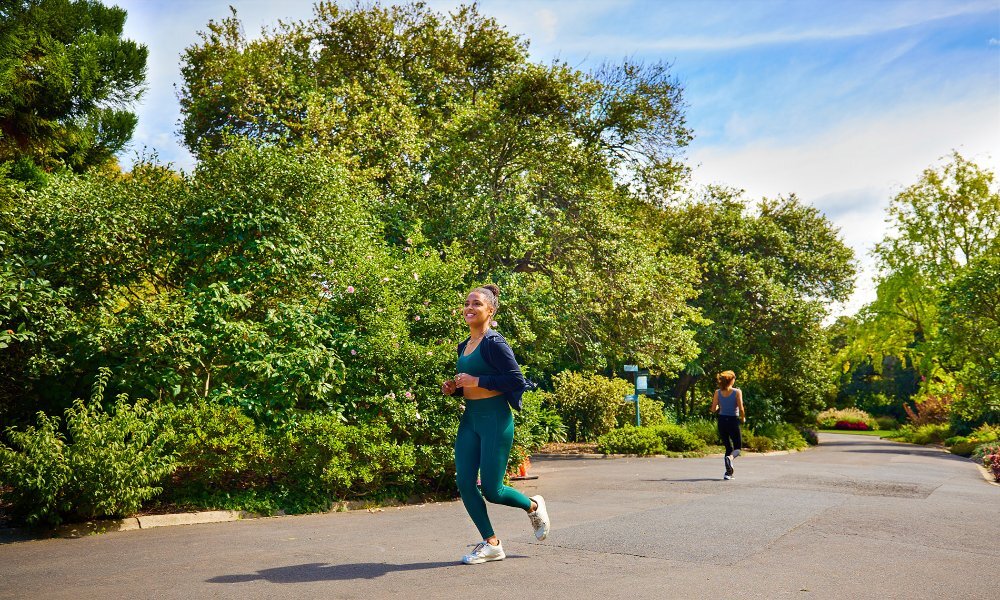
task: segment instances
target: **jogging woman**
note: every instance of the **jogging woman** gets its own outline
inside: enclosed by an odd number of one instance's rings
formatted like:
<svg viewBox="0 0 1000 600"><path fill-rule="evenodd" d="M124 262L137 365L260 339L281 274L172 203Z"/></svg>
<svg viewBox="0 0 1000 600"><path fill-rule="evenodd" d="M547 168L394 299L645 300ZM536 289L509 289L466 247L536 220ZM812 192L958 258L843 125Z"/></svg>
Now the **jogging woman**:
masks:
<svg viewBox="0 0 1000 600"><path fill-rule="evenodd" d="M548 533L550 525L543 497L539 494L530 498L503 483L513 442L514 426L512 408L519 410L526 383L511 349L503 337L488 327L499 306L499 288L493 284L473 289L466 298L463 315L470 332L469 338L458 345L457 377L442 383L442 393L465 397L465 410L460 423L454 447L457 484L465 507L483 539L470 554L463 556L462 563L474 564L505 559L505 554L488 516L484 499L492 503L516 507L526 511L537 539L544 540ZM477 487L477 474L481 481L482 493Z"/></svg>
<svg viewBox="0 0 1000 600"><path fill-rule="evenodd" d="M733 459L739 456L741 451L741 438L740 423L746 420L742 393L740 389L733 387L735 380L735 375L734 371L726 370L717 375L718 388L714 393L710 411L714 413L718 412L718 433L725 447L725 467L724 480L730 480L734 477Z"/></svg>

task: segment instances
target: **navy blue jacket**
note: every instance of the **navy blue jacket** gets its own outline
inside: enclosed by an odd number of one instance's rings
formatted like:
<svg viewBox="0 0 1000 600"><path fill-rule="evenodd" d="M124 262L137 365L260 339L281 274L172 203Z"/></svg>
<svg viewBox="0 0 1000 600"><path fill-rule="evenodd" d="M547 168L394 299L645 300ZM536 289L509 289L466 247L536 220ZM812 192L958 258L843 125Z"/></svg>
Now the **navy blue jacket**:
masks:
<svg viewBox="0 0 1000 600"><path fill-rule="evenodd" d="M513 354L512 350L503 336L489 328L479 346L480 353L486 363L491 367L498 371L498 375L487 375L479 376L479 387L504 393L510 406L518 411L522 409L522 397L525 391L534 386L526 381ZM468 337L466 340L459 344L457 349L458 357L462 355L469 341ZM461 396L463 392L462 388L458 388L454 394Z"/></svg>

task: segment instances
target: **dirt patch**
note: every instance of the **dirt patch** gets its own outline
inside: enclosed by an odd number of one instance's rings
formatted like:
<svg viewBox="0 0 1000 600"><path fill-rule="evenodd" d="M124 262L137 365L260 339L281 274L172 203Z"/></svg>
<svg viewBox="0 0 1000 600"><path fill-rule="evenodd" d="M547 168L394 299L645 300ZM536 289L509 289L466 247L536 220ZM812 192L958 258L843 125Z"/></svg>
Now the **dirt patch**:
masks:
<svg viewBox="0 0 1000 600"><path fill-rule="evenodd" d="M594 442L568 442L558 443L555 442L544 445L536 454L554 454L565 455L588 454L597 453L597 444Z"/></svg>

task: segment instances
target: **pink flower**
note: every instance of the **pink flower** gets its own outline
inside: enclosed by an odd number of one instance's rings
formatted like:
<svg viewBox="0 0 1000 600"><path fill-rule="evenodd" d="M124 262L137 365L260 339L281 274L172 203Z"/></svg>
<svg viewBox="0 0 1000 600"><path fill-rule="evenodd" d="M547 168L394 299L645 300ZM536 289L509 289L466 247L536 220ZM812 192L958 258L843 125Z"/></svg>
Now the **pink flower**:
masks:
<svg viewBox="0 0 1000 600"><path fill-rule="evenodd" d="M352 294L355 292L355 288L352 286L348 286L347 289L347 293Z"/></svg>
<svg viewBox="0 0 1000 600"><path fill-rule="evenodd" d="M414 394L410 391L406 391L404 395L406 399L412 399L414 398Z"/></svg>
<svg viewBox="0 0 1000 600"><path fill-rule="evenodd" d="M495 321L491 321L491 326L492 328L496 328L498 325L499 324Z"/></svg>
<svg viewBox="0 0 1000 600"><path fill-rule="evenodd" d="M406 240L407 244L413 245L412 244L412 238L407 238Z"/></svg>
<svg viewBox="0 0 1000 600"><path fill-rule="evenodd" d="M421 319L419 315L417 315L413 317L415 321L420 321L420 319Z"/></svg>
<svg viewBox="0 0 1000 600"><path fill-rule="evenodd" d="M384 282L388 282L390 280L389 277L383 277L382 280Z"/></svg>
<svg viewBox="0 0 1000 600"><path fill-rule="evenodd" d="M433 352L432 351L428 351L426 352L427 356L432 356L433 354Z"/></svg>
<svg viewBox="0 0 1000 600"><path fill-rule="evenodd" d="M352 356L356 356L357 354L357 353L356 349L351 349L350 353Z"/></svg>

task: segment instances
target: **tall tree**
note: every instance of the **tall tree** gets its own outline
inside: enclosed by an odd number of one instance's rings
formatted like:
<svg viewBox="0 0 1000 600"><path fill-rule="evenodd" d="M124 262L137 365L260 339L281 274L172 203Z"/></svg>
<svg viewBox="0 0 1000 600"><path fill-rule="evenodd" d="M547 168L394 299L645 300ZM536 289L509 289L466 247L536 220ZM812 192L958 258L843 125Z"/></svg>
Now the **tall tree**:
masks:
<svg viewBox="0 0 1000 600"><path fill-rule="evenodd" d="M698 357L686 367L673 388L679 413L689 413L697 406L696 386L701 384L702 399L715 383L703 376L727 369L737 370L746 388L753 388L756 416L799 420L820 405L826 393L823 322L827 302L846 299L852 289L854 273L853 252L845 246L834 227L814 208L803 204L795 197L763 201L755 208L738 191L710 187L703 199L665 209L661 236L671 252L695 258L703 270L695 304L707 321L697 327Z"/></svg>
<svg viewBox="0 0 1000 600"><path fill-rule="evenodd" d="M473 279L508 281L537 297L519 296L524 319L507 323L515 341L524 341L546 369L561 367L608 368L627 360L655 361L673 371L695 352L689 327L693 264L675 257L659 256L641 212L644 205L656 205L679 188L688 172L678 157L691 136L685 124L681 89L666 65L627 62L584 73L565 64L538 65L527 60L527 43L469 5L441 15L420 4L344 8L334 2L321 2L308 22L286 24L248 41L236 16L210 23L200 43L187 49L183 67L182 134L192 150L210 152L225 146L234 134L266 144L315 146L348 162L356 173L375 182L383 195L374 207L390 241L401 246L416 233L440 249L458 244L473 261ZM553 297L560 298L562 317L557 321L532 308Z"/></svg>
<svg viewBox="0 0 1000 600"><path fill-rule="evenodd" d="M146 47L121 37L127 12L117 7L108 7L95 0L1 0L0 6L0 162L30 161L46 170L63 166L80 171L107 161L129 141L137 122L136 116L126 108L142 94L148 53Z"/></svg>

